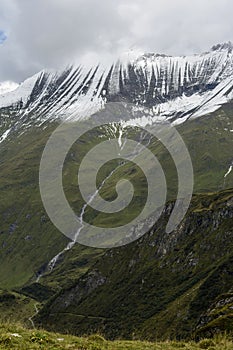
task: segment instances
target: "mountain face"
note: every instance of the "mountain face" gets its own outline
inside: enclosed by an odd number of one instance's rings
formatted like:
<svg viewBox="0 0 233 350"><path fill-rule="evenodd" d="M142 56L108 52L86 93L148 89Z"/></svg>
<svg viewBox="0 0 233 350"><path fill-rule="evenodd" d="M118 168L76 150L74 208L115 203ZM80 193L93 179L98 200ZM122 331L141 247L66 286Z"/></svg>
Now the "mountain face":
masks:
<svg viewBox="0 0 233 350"><path fill-rule="evenodd" d="M232 293L232 264L233 248L231 242L232 231L233 145L233 46L229 43L217 45L209 52L187 57L172 57L154 54L148 54L124 58L111 65L100 65L90 68L73 65L61 72L43 71L28 79L12 92L0 94L0 199L0 253L0 289L17 292L22 303L31 298L26 310L21 313L24 305L19 305L20 314L35 315L34 302L42 309L34 320L48 328L82 334L100 330L111 338L122 336L130 338L135 336L151 338L182 337L189 336L191 332L206 334L205 329L212 332L211 323L215 318L214 312L219 298L229 305L229 320L231 316L231 305L224 295ZM104 111L107 104L113 102L136 105L142 117L130 132L140 134L140 141L154 153L165 171L168 188L168 203L160 221L142 238L129 246L106 251L73 244L56 229L50 221L41 201L38 179L40 160L46 142L61 120L80 120L87 116ZM140 128L148 122L167 121L172 122L184 140L192 160L194 172L194 196L190 210L176 231L167 236L164 229L177 191L177 172L172 160L159 140L149 139ZM83 155L99 142L111 137L121 139L128 136L127 129L120 130L115 124L86 135L74 145L67 157L64 170L64 190L71 206L80 215L98 225L102 220L107 227L113 222L113 215L107 219L100 213L92 213L84 204L76 184L77 170ZM100 175L100 183L104 183L101 195L109 200L115 197L115 181L126 176L138 190L138 196L132 208L133 214L138 213L146 192L146 187L138 170L127 164L122 166L105 182L112 170L110 164ZM114 220L121 223L125 216L122 212ZM31 324L32 316L25 321ZM8 309L3 305L2 310Z"/></svg>
<svg viewBox="0 0 233 350"><path fill-rule="evenodd" d="M72 286L62 291L48 302L36 317L37 324L54 331L60 331L64 329L77 334L83 334L100 332L109 338L125 337L124 338L140 337L152 340L178 337L183 338L193 336L201 331L200 326L212 318L201 318L203 311L208 309L216 298L221 301L220 294L231 292L228 304L232 306L232 299L233 247L232 243L233 227L233 191L229 190L218 194L195 196L186 218L172 234L165 234L165 226L172 209L173 203L168 204L159 220L150 232L136 242L124 247L106 251L104 255ZM229 322L232 315L232 310L227 310ZM213 318L217 316L212 312Z"/></svg>
<svg viewBox="0 0 233 350"><path fill-rule="evenodd" d="M107 102L114 102L125 101L152 109L155 120L169 120L180 123L191 117L196 117L213 111L233 97L232 75L233 71L233 47L231 43L221 45L216 45L210 52L186 57L173 57L156 54L146 54L132 58L128 57L120 60L111 65L98 65L94 67L71 66L64 70L58 72L45 70L28 79L12 92L0 95L0 106L2 113L11 113L11 120L0 126L5 133L1 139L5 139L11 129L28 127L32 124L40 125L45 122L61 118L69 119L73 118L78 119L95 112L104 107Z"/></svg>

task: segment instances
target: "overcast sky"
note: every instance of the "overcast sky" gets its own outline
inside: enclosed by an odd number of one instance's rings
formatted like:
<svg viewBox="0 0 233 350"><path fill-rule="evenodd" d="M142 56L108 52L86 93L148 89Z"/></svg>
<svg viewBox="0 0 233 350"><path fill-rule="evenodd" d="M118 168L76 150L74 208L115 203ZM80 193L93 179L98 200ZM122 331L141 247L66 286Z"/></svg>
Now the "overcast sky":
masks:
<svg viewBox="0 0 233 350"><path fill-rule="evenodd" d="M233 0L227 0L74 0L0 0L0 81L10 80L19 82L44 68L57 68L74 61L89 62L103 60L111 60L129 49L140 50L144 52L153 52L180 55L206 51L216 43L233 40Z"/></svg>

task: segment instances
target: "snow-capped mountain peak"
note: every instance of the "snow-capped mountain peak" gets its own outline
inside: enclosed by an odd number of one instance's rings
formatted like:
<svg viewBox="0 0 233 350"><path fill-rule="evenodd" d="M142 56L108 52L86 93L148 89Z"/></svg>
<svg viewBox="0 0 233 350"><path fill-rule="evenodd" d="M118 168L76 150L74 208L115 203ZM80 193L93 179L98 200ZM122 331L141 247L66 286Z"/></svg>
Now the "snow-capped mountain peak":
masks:
<svg viewBox="0 0 233 350"><path fill-rule="evenodd" d="M140 108L149 108L153 113L155 120L170 120L175 123L181 123L191 117L196 117L214 111L233 97L233 62L232 43L228 42L214 46L210 52L188 56L175 57L158 54L131 54L115 62L111 65L99 64L93 67L87 67L74 65L58 72L45 70L28 79L12 92L0 95L0 107L2 111L10 110L14 117L14 123L22 125L33 123L40 124L47 120L51 120L59 118L67 119L74 118L79 119L95 112L104 107L107 102L113 102L124 101L132 103Z"/></svg>
<svg viewBox="0 0 233 350"><path fill-rule="evenodd" d="M233 50L233 43L230 41L220 44L214 45L211 50L214 51L222 51L227 50L225 51L232 52Z"/></svg>

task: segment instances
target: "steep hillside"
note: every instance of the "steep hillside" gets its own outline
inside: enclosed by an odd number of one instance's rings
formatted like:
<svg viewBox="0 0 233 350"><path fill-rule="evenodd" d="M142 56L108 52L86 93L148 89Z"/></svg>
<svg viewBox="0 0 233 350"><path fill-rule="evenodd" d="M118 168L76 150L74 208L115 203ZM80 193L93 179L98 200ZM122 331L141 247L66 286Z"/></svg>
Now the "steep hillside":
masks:
<svg viewBox="0 0 233 350"><path fill-rule="evenodd" d="M233 258L232 234L233 222L233 193L231 189L220 193L194 196L191 208L183 221L175 231L170 234L165 234L165 225L172 208L172 203L168 204L161 218L149 233L136 242L124 247L109 250L71 287L62 291L42 308L36 319L37 324L41 324L46 328L58 331L67 330L78 335L100 331L110 338L123 337L130 338L136 335L152 339L165 339L169 337L188 337L195 332L195 328L202 313L209 308L215 299L232 288Z"/></svg>
<svg viewBox="0 0 233 350"><path fill-rule="evenodd" d="M17 138L11 137L3 142L0 150L1 158L0 168L1 172L0 185L1 197L5 200L0 203L1 226L1 233L0 237L1 247L1 263L0 274L2 287L12 287L21 286L29 281L36 281L37 275L44 271L49 261L57 254L65 248L69 241L53 226L46 214L40 198L38 178L40 158L47 139L56 125L51 124L45 129L34 128ZM184 140L192 157L194 170L194 192L201 192L216 191L233 186L233 171L226 175L232 162L232 107L230 103L214 114L182 124L178 129ZM77 277L78 270L85 271L89 265L88 261L101 253L100 251L75 245L71 251L64 252L51 276L51 288L57 287L57 281L63 285ZM92 138L92 143L87 135L86 142L75 145L71 153L73 157L68 157L64 174L64 183L67 195L76 212L80 213L83 203L76 187L76 174L81 156L97 142L98 138ZM176 169L168 153L157 140L151 140L149 147L156 154L166 173L169 191L168 195L170 199L175 197L177 188ZM102 190L103 195L114 196L115 190L115 180L128 174L128 178L140 189L142 202L146 194L146 185L141 180L141 173L136 169L132 172L132 166L126 165L117 171L107 182ZM93 213L88 207L85 214L97 222L105 221L105 225L111 224L113 217ZM140 202L135 202L132 213L135 214L140 208ZM113 169L110 163L101 176L105 176ZM49 274L39 281L50 284ZM120 221L119 216L113 220ZM142 142L147 143L147 138ZM123 214L122 219L126 218Z"/></svg>

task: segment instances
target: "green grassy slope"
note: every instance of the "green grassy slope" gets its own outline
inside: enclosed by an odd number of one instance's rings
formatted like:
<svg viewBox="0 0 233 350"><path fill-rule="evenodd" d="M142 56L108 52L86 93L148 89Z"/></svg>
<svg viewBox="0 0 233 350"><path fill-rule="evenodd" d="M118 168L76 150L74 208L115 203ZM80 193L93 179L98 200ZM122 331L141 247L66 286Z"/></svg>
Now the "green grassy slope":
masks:
<svg viewBox="0 0 233 350"><path fill-rule="evenodd" d="M42 151L51 132L56 127L55 123L44 129L32 128L24 134L1 144L0 151L0 192L2 200L0 204L0 244L1 250L0 261L1 265L0 272L1 287L13 287L20 286L25 283L53 256L63 248L68 241L51 223L45 212L40 198L38 182L38 169ZM233 173L224 180L224 176L232 159L233 139L231 131L233 129L232 106L228 105L211 115L188 122L177 128L186 143L192 157L195 176L195 192L216 190L233 187ZM115 197L115 183L122 175L132 181L137 191L135 200L129 211L123 212L118 215L105 215L96 213L92 210L87 210L86 218L97 224L106 226L132 219L140 210L143 202L143 198L147 192L147 185L138 169L126 164L122 167L111 177L102 190L102 195L106 198L110 199ZM64 173L64 184L66 193L72 206L78 213L83 203L77 190L76 175L81 156L91 147L96 144L97 140L93 138L73 146L75 157L68 156ZM176 173L175 167L164 147L155 139L149 146L157 156L163 167L167 178L170 198L175 197L177 188ZM73 259L79 255L80 247L75 247L73 252L66 253ZM109 172L112 165L110 162L104 169L100 179ZM67 259L64 258L64 270L66 270ZM96 255L92 250L88 250L87 254ZM77 265L83 263L78 260Z"/></svg>
<svg viewBox="0 0 233 350"><path fill-rule="evenodd" d="M10 322L15 323L16 321L28 326L32 325L29 319L35 312L35 307L37 304L37 302L31 298L20 294L15 292L11 292L4 290L0 290L0 315L1 322Z"/></svg>
<svg viewBox="0 0 233 350"><path fill-rule="evenodd" d="M66 246L68 239L61 234L52 224L46 214L40 198L38 182L38 173L40 158L44 147L49 136L58 124L50 124L45 128L32 128L20 136L16 134L1 144L0 149L0 195L2 199L0 203L0 288L16 289L33 298L44 301L62 288L69 288L97 262L101 259L103 251L84 247L77 244L71 251L65 253L52 273L46 275L39 281L44 287L43 293L35 281L37 272L44 268L49 260ZM194 193L203 193L221 190L233 187L233 172L224 180L224 175L227 171L232 160L233 138L233 112L232 104L227 104L218 111L208 116L189 121L177 127L187 146L193 161L195 180ZM140 170L130 164L126 164L118 169L114 175L107 181L101 192L104 198L111 199L116 197L115 186L116 181L123 176L134 182L136 190L136 200L132 203L131 212L123 212L116 216L99 214L88 208L85 218L96 224L105 226L122 223L129 220L139 212L146 194L147 185ZM82 156L92 147L102 140L94 137L95 132L83 138L82 142L76 143L67 158L64 170L64 185L66 194L72 207L79 213L83 202L76 188L77 184L77 170ZM168 199L175 198L177 187L177 177L175 167L168 153L157 140L153 140L149 147L157 156L166 174L168 185ZM169 267L163 270L162 282L165 286L161 296L155 296L161 300L166 299L166 305L172 309L176 298L182 297L181 291L177 292L172 283L166 290ZM144 269L140 267L135 273L136 278L132 278L130 287L125 286L126 280L122 279L122 292L129 293L127 288L132 288L133 284L140 285L141 277L144 273ZM147 278L150 278L150 269L154 268L151 257L154 253L152 248L145 247L142 255L150 260L149 264L145 263ZM200 232L191 244L196 244L195 254L200 255L203 251L201 244L204 234ZM200 278L184 282L183 290L189 290L194 296L193 287L200 281L204 281ZM209 197L204 195L198 199L198 206L196 210L201 216ZM108 163L102 170L98 178L99 183L117 163ZM189 251L185 244L178 248L185 263L185 252ZM222 254L222 244L215 247L215 255ZM206 278L208 267L203 259L203 273ZM147 313L145 319L153 319L154 314ZM101 310L94 305L92 312L97 310L102 318ZM185 276L193 276L188 267ZM224 247L223 251L230 255L231 250ZM140 300L141 296L135 294L133 300ZM137 301L136 304L139 309L145 307ZM112 307L120 301L116 298ZM7 122L7 116L0 116L2 118ZM171 282L176 280L175 272ZM147 330L147 323L141 328ZM143 316L139 311L137 318ZM39 295L38 290L43 294L43 298ZM149 299L145 303L150 307ZM102 308L101 301L97 301ZM154 279L158 278L155 272ZM213 238L213 233L208 237ZM113 264L112 269L116 271Z"/></svg>
<svg viewBox="0 0 233 350"><path fill-rule="evenodd" d="M0 203L0 243L1 251L0 260L1 264L0 273L0 286L6 288L20 287L31 279L35 279L35 275L44 264L65 247L69 240L60 233L53 225L50 221L43 207L39 191L39 168L40 158L47 139L55 125L52 125L45 130L33 129L19 137L2 144L0 151L1 156L0 171L0 189L2 201ZM88 265L89 257L98 256L99 252L79 246L74 249L75 253L69 262L71 271L76 267L84 269ZM59 274L59 280L66 279L67 275L65 271L65 275ZM73 278L78 278L76 274Z"/></svg>
<svg viewBox="0 0 233 350"><path fill-rule="evenodd" d="M139 350L174 350L180 348L184 348L188 350L203 349L213 349L218 350L223 349L228 350L232 349L233 344L230 338L222 337L211 339L204 339L198 342L191 341L189 342L179 342L171 341L151 343L146 341L142 342L137 340L131 341L124 341L118 340L113 342L107 341L100 335L92 335L88 337L80 338L68 335L47 332L43 330L29 330L18 325L14 324L0 324L0 348L4 350L10 349L25 350L41 349L52 350L58 349L101 350Z"/></svg>

